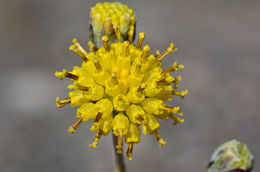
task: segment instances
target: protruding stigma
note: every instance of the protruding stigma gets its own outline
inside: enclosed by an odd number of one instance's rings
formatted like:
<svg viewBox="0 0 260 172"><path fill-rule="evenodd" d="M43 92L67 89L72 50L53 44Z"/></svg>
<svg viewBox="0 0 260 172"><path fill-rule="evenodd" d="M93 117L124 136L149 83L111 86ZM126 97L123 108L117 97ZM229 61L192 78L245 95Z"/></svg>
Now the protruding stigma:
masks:
<svg viewBox="0 0 260 172"><path fill-rule="evenodd" d="M136 47L137 49L141 49L141 47L143 43L145 37L145 33L144 32L140 32L142 33L139 33L139 35Z"/></svg>
<svg viewBox="0 0 260 172"><path fill-rule="evenodd" d="M71 73L72 72L67 72L67 70L63 69L63 71L61 72L57 72L56 70L55 75L55 76L59 78L61 80L65 77L75 80L78 80L79 77L78 76Z"/></svg>
<svg viewBox="0 0 260 172"><path fill-rule="evenodd" d="M127 41L125 41L123 45L123 56L125 56L125 57L129 56L130 52L129 51L129 42Z"/></svg>
<svg viewBox="0 0 260 172"><path fill-rule="evenodd" d="M98 49L93 43L92 41L89 41L88 44L90 48L90 51L96 52Z"/></svg>
<svg viewBox="0 0 260 172"><path fill-rule="evenodd" d="M170 67L162 71L161 74L164 74L179 70L179 69L183 69L184 67L184 65L180 64L179 66L176 61L175 63L174 61L174 64Z"/></svg>
<svg viewBox="0 0 260 172"><path fill-rule="evenodd" d="M129 143L128 148L126 153L126 157L127 156L129 160L132 160L133 144L134 143Z"/></svg>
<svg viewBox="0 0 260 172"><path fill-rule="evenodd" d="M174 51L178 50L176 49L178 48L175 48L173 43L171 43L169 47L159 55L156 57L158 60L161 60L166 56Z"/></svg>
<svg viewBox="0 0 260 172"><path fill-rule="evenodd" d="M180 98L184 98L184 96L188 94L188 90L187 89L183 91L178 91L174 90L172 91L173 95L176 95L182 97Z"/></svg>
<svg viewBox="0 0 260 172"><path fill-rule="evenodd" d="M93 63L97 71L101 71L102 69L101 65L100 64L98 59L96 58L94 58L93 61Z"/></svg>
<svg viewBox="0 0 260 172"><path fill-rule="evenodd" d="M149 45L145 45L143 49L143 50L141 57L142 61L143 60L148 56L148 51L149 53L150 49Z"/></svg>
<svg viewBox="0 0 260 172"><path fill-rule="evenodd" d="M96 117L94 121L95 123L100 121L100 120L102 116L102 112L98 112Z"/></svg>
<svg viewBox="0 0 260 172"><path fill-rule="evenodd" d="M139 75L141 72L142 63L139 61L137 61L134 72L135 75Z"/></svg>
<svg viewBox="0 0 260 172"><path fill-rule="evenodd" d="M117 141L118 144L116 146L118 155L119 154L123 153L122 152L122 151L123 137L122 139L123 136L122 131L120 131L118 137L118 143Z"/></svg>
<svg viewBox="0 0 260 172"><path fill-rule="evenodd" d="M171 114L173 115L168 116L174 121L173 125L177 125L179 123L184 123L185 121L185 120L178 117L178 116Z"/></svg>
<svg viewBox="0 0 260 172"><path fill-rule="evenodd" d="M135 31L135 27L134 26L130 26L130 28L128 34L128 40L131 44L133 41L134 37L135 33L134 35Z"/></svg>
<svg viewBox="0 0 260 172"><path fill-rule="evenodd" d="M183 78L179 75L180 76L177 76L173 82L174 84L174 89L177 89L178 88L178 84L181 80Z"/></svg>
<svg viewBox="0 0 260 172"><path fill-rule="evenodd" d="M70 132L70 133L74 134L77 129L82 121L82 117L80 117L74 124L69 127L68 132Z"/></svg>
<svg viewBox="0 0 260 172"><path fill-rule="evenodd" d="M93 144L88 145L90 146L88 147L97 148L97 145L99 141L101 136L102 136L103 132L102 130L99 130L96 135L92 143Z"/></svg>
<svg viewBox="0 0 260 172"><path fill-rule="evenodd" d="M109 46L109 42L108 35L107 37L106 35L102 37L103 43L104 48L106 52L109 52L110 50Z"/></svg>
<svg viewBox="0 0 260 172"><path fill-rule="evenodd" d="M60 108L70 103L71 103L71 99L70 98L66 98L61 100L60 99L58 96L56 99L56 105L59 109Z"/></svg>
<svg viewBox="0 0 260 172"><path fill-rule="evenodd" d="M154 133L153 133L156 138L158 142L160 147L167 143L167 142L162 139L158 131L156 130L155 129Z"/></svg>
<svg viewBox="0 0 260 172"><path fill-rule="evenodd" d="M69 49L73 51L85 61L88 61L88 57L87 59L88 54L87 53L84 49L77 41L78 40L74 38L73 41L74 44L69 47Z"/></svg>

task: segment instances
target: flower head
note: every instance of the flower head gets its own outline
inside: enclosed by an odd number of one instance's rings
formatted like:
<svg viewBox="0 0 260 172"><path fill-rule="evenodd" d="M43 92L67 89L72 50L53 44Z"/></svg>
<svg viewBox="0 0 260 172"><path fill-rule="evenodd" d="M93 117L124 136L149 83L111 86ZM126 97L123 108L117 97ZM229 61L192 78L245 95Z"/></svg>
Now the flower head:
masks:
<svg viewBox="0 0 260 172"><path fill-rule="evenodd" d="M177 50L172 43L166 50L156 55L149 54L150 48L148 45L142 46L145 37L145 33L140 33L136 45L132 44L132 37L128 37L127 41L121 42L119 38L117 42L110 44L108 35L102 36L102 41L103 47L94 49L90 43L90 52L86 52L82 46L74 39L70 49L83 59L81 66L75 66L72 71L63 70L62 72L56 72L55 74L61 81L64 77L72 79L72 84L67 87L73 90L68 93L69 97L62 100L57 97L56 103L58 108L70 103L72 107L79 106L77 110L76 117L79 119L69 128L69 132L74 133L82 122L93 121L91 131L98 133L90 147L97 147L98 141L102 135L106 136L111 132L118 137L117 153L121 153L123 140L129 145L126 155L130 160L133 149L133 145L140 142L141 132L141 127L144 134L154 135L161 147L166 143L161 137L158 131L160 127L158 119L168 120L170 118L174 121L174 125L179 123L183 123L185 119L181 119L182 113L179 108L170 106L164 103L165 100L172 100L172 96L179 96L183 98L188 92L187 90L183 91L176 90L181 76L174 77L169 74L183 68L184 66L176 62L170 67L163 70L161 67L161 60L169 54ZM93 15L96 14L95 7L92 11Z"/></svg>

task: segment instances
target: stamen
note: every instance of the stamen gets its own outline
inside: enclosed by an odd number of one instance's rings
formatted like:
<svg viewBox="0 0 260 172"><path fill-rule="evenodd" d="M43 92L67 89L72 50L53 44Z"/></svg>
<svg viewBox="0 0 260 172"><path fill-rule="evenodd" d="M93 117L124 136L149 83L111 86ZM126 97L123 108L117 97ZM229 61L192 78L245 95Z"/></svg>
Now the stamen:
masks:
<svg viewBox="0 0 260 172"><path fill-rule="evenodd" d="M88 147L97 148L97 145L99 141L101 136L102 136L103 132L102 130L99 130L96 135L92 143L93 144L88 145L90 146Z"/></svg>
<svg viewBox="0 0 260 172"><path fill-rule="evenodd" d="M187 89L183 91L178 91L174 90L172 91L173 95L176 95L182 97L180 98L184 98L184 96L188 94L188 90Z"/></svg>
<svg viewBox="0 0 260 172"><path fill-rule="evenodd" d="M158 60L161 60L166 56L174 51L178 50L176 49L178 48L174 48L174 44L172 42L170 45L166 50L156 57Z"/></svg>
<svg viewBox="0 0 260 172"><path fill-rule="evenodd" d="M97 71L101 71L102 68L100 64L98 59L96 58L94 58L93 61L93 63Z"/></svg>
<svg viewBox="0 0 260 172"><path fill-rule="evenodd" d="M71 103L71 99L70 98L66 98L62 100L61 101L59 97L57 97L56 100L56 105L59 109L60 108L70 103Z"/></svg>
<svg viewBox="0 0 260 172"><path fill-rule="evenodd" d="M165 77L164 79L162 79L156 82L157 85L165 85L170 84L166 79Z"/></svg>
<svg viewBox="0 0 260 172"><path fill-rule="evenodd" d="M78 76L71 73L72 72L67 72L67 70L63 69L63 71L61 72L57 72L56 70L55 76L59 78L61 80L65 77L75 80L78 80L79 77Z"/></svg>
<svg viewBox="0 0 260 172"><path fill-rule="evenodd" d="M182 65L178 65L176 61L172 66L162 71L161 74L169 73L175 71L180 70L178 69L182 69L185 67Z"/></svg>
<svg viewBox="0 0 260 172"><path fill-rule="evenodd" d="M98 112L98 113L94 121L95 123L100 121L100 120L102 116L102 112Z"/></svg>
<svg viewBox="0 0 260 172"><path fill-rule="evenodd" d="M129 49L129 42L127 41L124 42L123 51L123 55L126 57L130 54Z"/></svg>
<svg viewBox="0 0 260 172"><path fill-rule="evenodd" d="M102 38L105 51L108 52L110 51L109 45L109 41L108 36L103 36Z"/></svg>
<svg viewBox="0 0 260 172"><path fill-rule="evenodd" d="M164 104L162 104L160 108L167 111L175 113L178 113L180 108L178 106L176 107L172 107L168 105Z"/></svg>
<svg viewBox="0 0 260 172"><path fill-rule="evenodd" d="M138 49L140 49L143 43L145 37L145 33L144 32L140 32L142 33L139 33L139 35L136 47Z"/></svg>
<svg viewBox="0 0 260 172"><path fill-rule="evenodd" d="M132 161L132 156L131 158L133 150L133 143L129 143L128 149L127 150L126 155L130 161L131 159Z"/></svg>
<svg viewBox="0 0 260 172"><path fill-rule="evenodd" d="M145 45L143 49L142 56L141 54L141 59L143 60L147 57L149 50L150 52L150 47L147 45Z"/></svg>
<svg viewBox="0 0 260 172"><path fill-rule="evenodd" d="M88 44L90 48L90 51L92 51L96 52L98 49L93 43L92 41L89 41Z"/></svg>
<svg viewBox="0 0 260 172"><path fill-rule="evenodd" d="M119 27L118 27L114 30L116 30L116 38L118 42L121 42L121 35Z"/></svg>
<svg viewBox="0 0 260 172"><path fill-rule="evenodd" d="M122 137L122 131L120 131L118 138L118 145L116 145L118 155L119 154L123 153L122 152L122 146L123 140L122 139L123 135Z"/></svg>
<svg viewBox="0 0 260 172"><path fill-rule="evenodd" d="M156 130L155 129L154 133L153 133L156 138L158 142L160 147L167 143L167 142L162 139L158 131Z"/></svg>
<svg viewBox="0 0 260 172"><path fill-rule="evenodd" d="M73 39L73 43L75 43L68 48L71 50L72 50L85 61L88 61L88 57L87 59L88 54L87 53L82 46L78 43L76 39Z"/></svg>
<svg viewBox="0 0 260 172"><path fill-rule="evenodd" d="M83 91L89 91L90 89L90 87L83 86L77 83L76 86L77 89Z"/></svg>
<svg viewBox="0 0 260 172"><path fill-rule="evenodd" d="M74 134L77 129L82 121L82 117L80 117L74 124L69 127L68 132L70 132L70 133Z"/></svg>
<svg viewBox="0 0 260 172"><path fill-rule="evenodd" d="M128 34L128 39L129 43L132 43L133 41L134 36L135 28L134 26L130 26L130 28Z"/></svg>
<svg viewBox="0 0 260 172"><path fill-rule="evenodd" d="M117 74L118 73L113 72L112 75L112 81L114 85L118 85Z"/></svg>

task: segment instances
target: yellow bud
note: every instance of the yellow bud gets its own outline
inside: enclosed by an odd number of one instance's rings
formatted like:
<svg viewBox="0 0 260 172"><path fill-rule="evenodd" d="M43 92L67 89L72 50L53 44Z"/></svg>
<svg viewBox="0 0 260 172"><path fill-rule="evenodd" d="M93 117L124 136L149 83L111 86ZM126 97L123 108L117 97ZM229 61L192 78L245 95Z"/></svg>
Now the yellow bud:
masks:
<svg viewBox="0 0 260 172"><path fill-rule="evenodd" d="M96 104L96 107L102 114L101 118L105 119L108 118L112 117L113 106L111 101L107 99L103 99L99 100Z"/></svg>
<svg viewBox="0 0 260 172"><path fill-rule="evenodd" d="M141 134L139 126L135 124L130 122L129 126L129 130L127 134L126 136L125 134L125 142L128 143L139 143L140 141Z"/></svg>
<svg viewBox="0 0 260 172"><path fill-rule="evenodd" d="M127 117L122 113L117 114L115 117L114 117L112 125L113 125L113 132L117 137L120 133L121 131L123 135L126 135L128 131L129 125L129 121Z"/></svg>
<svg viewBox="0 0 260 172"><path fill-rule="evenodd" d="M71 105L72 107L79 106L83 104L88 102L89 100L85 97L84 92L79 90L74 90L76 91L70 91L68 94L71 100Z"/></svg>
<svg viewBox="0 0 260 172"><path fill-rule="evenodd" d="M125 95L121 94L117 95L117 96L113 98L113 101L114 109L118 111L125 111L129 106L129 102Z"/></svg>
<svg viewBox="0 0 260 172"><path fill-rule="evenodd" d="M126 110L127 116L128 116L130 121L136 124L140 124L144 122L146 118L144 110L139 106L132 104L127 110L127 112Z"/></svg>
<svg viewBox="0 0 260 172"><path fill-rule="evenodd" d="M82 121L85 122L89 120L90 119L95 119L97 115L98 111L98 110L95 105L96 104L90 103L86 103L84 104L77 109L77 116L78 118L82 117Z"/></svg>

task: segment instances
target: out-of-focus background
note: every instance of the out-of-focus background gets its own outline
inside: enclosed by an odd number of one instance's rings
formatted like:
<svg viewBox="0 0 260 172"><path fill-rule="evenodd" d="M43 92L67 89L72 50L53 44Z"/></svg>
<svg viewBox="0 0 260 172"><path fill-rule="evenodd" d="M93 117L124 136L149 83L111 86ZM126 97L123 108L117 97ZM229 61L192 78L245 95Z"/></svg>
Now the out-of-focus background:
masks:
<svg viewBox="0 0 260 172"><path fill-rule="evenodd" d="M145 31L147 36L144 44L150 44L153 53L156 49L164 50L172 40L179 51L165 58L163 66L166 68L176 60L185 65L185 69L181 71L183 79L181 89L189 88L189 95L183 100L177 98L171 105L180 105L184 112L186 123L173 127L171 122L162 121L160 132L167 143L164 147L159 148L156 140L151 136L142 136L142 142L134 147L133 161L126 160L128 171L146 171L153 172L164 171L187 172L203 172L215 147L225 141L235 138L247 144L255 156L255 172L260 171L260 115L260 96L259 92L260 84L260 0L198 0L194 1L182 0L131 0L122 2L135 10L137 18L137 32ZM77 133L73 135L67 132L67 128L74 122L76 109L68 106L61 109L56 108L55 101L56 96L67 97L66 85L71 82L67 80L60 81L54 77L55 71L65 68L71 70L73 66L81 64L81 59L68 49L73 37L77 37L82 45L87 46L88 38L88 22L90 7L99 1L93 0L1 0L0 5L0 131L0 172L61 172L84 172L102 172L113 171L112 146L111 136L101 138L98 149L89 148L95 133L89 132L90 124L81 125Z"/></svg>

